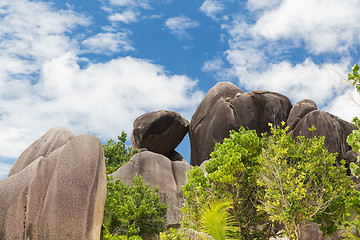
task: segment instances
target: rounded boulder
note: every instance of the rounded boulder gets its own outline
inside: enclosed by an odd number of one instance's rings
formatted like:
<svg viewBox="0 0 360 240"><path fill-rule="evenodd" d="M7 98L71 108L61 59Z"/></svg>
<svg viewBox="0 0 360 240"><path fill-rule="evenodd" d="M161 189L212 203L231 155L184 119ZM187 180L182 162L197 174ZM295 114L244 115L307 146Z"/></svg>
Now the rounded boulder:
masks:
<svg viewBox="0 0 360 240"><path fill-rule="evenodd" d="M132 135L131 134L132 147L135 149L147 148L150 151L161 154L168 157L183 139L187 133L189 129L189 122L185 119L177 112L161 110L144 114L139 117L134 121Z"/></svg>

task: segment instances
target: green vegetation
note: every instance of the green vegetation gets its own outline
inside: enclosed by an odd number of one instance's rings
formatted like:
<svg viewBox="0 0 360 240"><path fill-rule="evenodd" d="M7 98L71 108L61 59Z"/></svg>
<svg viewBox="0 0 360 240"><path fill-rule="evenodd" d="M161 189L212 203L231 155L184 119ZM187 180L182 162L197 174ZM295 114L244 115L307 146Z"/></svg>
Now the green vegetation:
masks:
<svg viewBox="0 0 360 240"><path fill-rule="evenodd" d="M102 233L102 238L111 240L124 239L136 240L152 237L163 240L226 239L261 240L284 235L291 239L299 239L302 227L310 222L317 223L326 237L337 231L345 239L359 239L356 234L360 226L360 194L355 189L356 185L347 177L344 161L336 167L336 154L329 153L324 146L324 137L316 137L309 139L302 137L292 139L283 122L282 126L274 127L270 125L272 133L259 137L254 130L246 130L243 126L237 131L231 131L229 138L224 139L223 144L216 144L210 160L205 166L207 175L197 166L187 173L187 184L183 186L183 193L186 203L183 209L182 229L170 229L163 233L166 207L159 203L159 197L156 190L152 190L144 184L140 176L135 178L130 187L119 181L113 182L109 181ZM133 154L131 148L125 149L126 135L123 131L117 143L110 139L104 147L108 175L127 162ZM348 81L360 92L360 81L359 66L355 65L352 72L348 77ZM360 152L360 130L349 135L348 142L354 151ZM350 166L352 172L356 177L360 177L360 167L352 162ZM360 119L354 118L355 125L360 128ZM275 224L284 228L277 232L274 229ZM316 131L314 126L310 131Z"/></svg>
<svg viewBox="0 0 360 240"><path fill-rule="evenodd" d="M110 174L114 172L120 167L129 161L132 156L137 152L133 151L131 147L127 148L126 148L125 144L127 136L127 135L123 130L120 136L118 136L118 141L115 142L112 138L107 143L103 145L104 153L105 157L106 171L107 174Z"/></svg>
<svg viewBox="0 0 360 240"><path fill-rule="evenodd" d="M239 228L237 227L237 223L233 216L227 211L233 207L230 201L226 201L224 202L216 202L209 205L205 207L201 215L201 220L200 218L201 226L201 231L212 237L216 240L234 240L238 239L238 234Z"/></svg>
<svg viewBox="0 0 360 240"><path fill-rule="evenodd" d="M164 228L164 217L166 213L166 205L159 203L159 196L157 188L153 191L147 184L144 184L140 176L134 178L131 187L118 180L117 179L116 183L109 181L107 185L108 189L106 203L104 213L103 227L109 231L113 235L119 235L134 236L139 235L144 238L159 234Z"/></svg>
<svg viewBox="0 0 360 240"><path fill-rule="evenodd" d="M353 184L349 179L343 166L334 167L336 155L330 153L324 148L324 137L315 137L311 140L299 136L295 141L291 138L284 125L276 128L271 127L271 134L260 137L252 130L246 130L242 127L239 132L231 131L230 138L224 139L223 144L217 144L209 162L204 166L209 175L205 176L199 167L194 167L188 174L188 183L182 189L187 202L183 210L184 216L182 225L197 231L201 230L201 219L210 202L221 201L225 199L231 199L232 208L228 210L236 220L239 232L239 239L267 239L275 234L272 230L272 223L283 224L284 228L280 233L285 235L291 239L299 239L301 227L310 222L319 223L322 231L327 235L332 235L337 229L342 229L349 224L351 213L358 211L358 194L355 190Z"/></svg>
<svg viewBox="0 0 360 240"><path fill-rule="evenodd" d="M157 189L153 190L146 184L144 184L141 176L135 176L130 187L119 180L113 182L111 177L107 177L107 196L105 206L101 238L105 240L139 240L158 235L164 228L164 217L166 213L166 205L159 202L159 195ZM107 175L113 173L120 167L129 161L134 154L131 148L126 149L125 145L127 134L123 131L117 142L111 139L104 146L104 152Z"/></svg>
<svg viewBox="0 0 360 240"><path fill-rule="evenodd" d="M336 154L332 154L328 152L324 145L324 137L315 137L310 139L300 136L295 141L287 132L287 128L273 128L271 125L271 135L267 140L267 144L259 158L261 167L258 176L258 184L265 190L259 197L261 203L258 207L258 209L265 212L269 215L269 219L284 225L284 233L291 239L300 239L301 227L305 225L309 222L319 222L324 233L331 234L336 230L336 221L344 214L346 209L343 201L352 191L352 182L346 175L346 170L343 165L338 167L334 166L336 159ZM316 131L313 127L312 131Z"/></svg>

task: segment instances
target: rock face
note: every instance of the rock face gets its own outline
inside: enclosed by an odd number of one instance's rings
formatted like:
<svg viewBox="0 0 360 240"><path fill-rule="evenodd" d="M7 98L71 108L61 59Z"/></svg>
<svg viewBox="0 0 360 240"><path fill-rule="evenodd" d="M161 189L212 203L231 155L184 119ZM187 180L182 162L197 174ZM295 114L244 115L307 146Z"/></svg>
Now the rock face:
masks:
<svg viewBox="0 0 360 240"><path fill-rule="evenodd" d="M72 137L62 146L51 152L47 151L46 156L41 156L30 162L20 171L0 181L0 239L84 239L99 239L106 194L106 175L102 144L96 137L88 135L81 135L76 137ZM58 137L50 138L42 146L39 141L31 146L37 146L41 149L51 149L47 146L56 146ZM35 156L35 154L24 154L35 152L34 148L31 152L28 148L22 156ZM54 129L44 135L53 137Z"/></svg>
<svg viewBox="0 0 360 240"><path fill-rule="evenodd" d="M325 136L325 146L329 152L334 153L336 152L339 153L338 159L342 159L347 152L352 149L350 147L346 141L347 137L353 130L357 129L355 125L351 123L345 121L327 112L320 110L314 110L305 115L298 123L290 134L294 137L301 135L306 137L311 138L315 136ZM313 125L316 127L316 131L308 131Z"/></svg>
<svg viewBox="0 0 360 240"><path fill-rule="evenodd" d="M51 129L39 139L24 151L16 161L9 172L9 176L13 175L20 171L41 156L45 157L55 150L65 145L65 143L75 136L73 133L65 128L60 127L56 127Z"/></svg>
<svg viewBox="0 0 360 240"><path fill-rule="evenodd" d="M176 226L180 223L181 217L181 213L180 208L184 205L184 200L182 197L182 187L186 182L186 172L192 168L188 163L181 161L172 161L163 155L147 151L143 151L134 155L129 162L121 167L115 172L112 174L114 181L121 179L126 184L131 185L133 178L137 175L141 175L142 179L152 188L158 187L160 196L160 201L168 206L167 213L165 217L165 224L168 226Z"/></svg>
<svg viewBox="0 0 360 240"><path fill-rule="evenodd" d="M199 105L192 117L189 130L189 134L191 146L191 156L190 165L200 165L204 160L209 159L209 155L213 150L215 143L220 142L226 137L229 137L229 131L237 128L234 117L233 110L230 105L230 100L234 98L236 94L240 94L244 92L232 83L226 82L217 83L213 88L211 88Z"/></svg>
<svg viewBox="0 0 360 240"><path fill-rule="evenodd" d="M287 120L290 111L292 107L291 101L285 96L281 94L273 92L267 91L257 90L241 94L236 95L233 101L234 116L236 121L237 127L243 126L248 129L256 130L258 134L268 132L270 132L270 128L268 124L271 123L276 126L283 122Z"/></svg>
<svg viewBox="0 0 360 240"><path fill-rule="evenodd" d="M229 130L237 130L242 126L247 128L256 130L258 134L269 131L268 123L270 122L276 125L283 121L287 120L292 105L290 101L286 96L272 92L259 90L245 93L233 84L224 82L216 84L206 95L194 114L191 120L189 133L191 145L191 165L199 165L204 161L208 159L210 154L214 149L215 144L223 141L224 138L229 137Z"/></svg>
<svg viewBox="0 0 360 240"><path fill-rule="evenodd" d="M290 111L289 116L286 122L288 127L289 127L289 131L293 130L300 120L307 114L312 111L317 110L317 107L315 102L309 99L304 99L295 104L291 110Z"/></svg>
<svg viewBox="0 0 360 240"><path fill-rule="evenodd" d="M186 119L182 118L180 114L172 111L156 111L148 113L142 115L135 120L133 126L133 130L131 138L132 140L132 147L135 149L146 148L150 151L158 153L168 157L172 154L173 151L182 140L187 133L189 128L189 123Z"/></svg>

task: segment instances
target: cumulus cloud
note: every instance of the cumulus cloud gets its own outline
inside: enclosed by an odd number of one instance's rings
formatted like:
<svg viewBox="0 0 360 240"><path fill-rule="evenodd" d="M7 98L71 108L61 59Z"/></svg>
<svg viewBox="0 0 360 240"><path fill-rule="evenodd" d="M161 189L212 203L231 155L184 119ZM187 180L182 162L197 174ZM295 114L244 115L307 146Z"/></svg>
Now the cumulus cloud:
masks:
<svg viewBox="0 0 360 240"><path fill-rule="evenodd" d="M279 92L291 98L293 103L305 98L313 99L319 106L340 116L340 108L343 113L344 118L349 119L348 115L352 115L353 107L346 107L352 104L344 104L344 100L350 101L345 92L346 88L342 78L347 76L347 71L352 60L348 50L352 48L360 30L356 24L357 20L352 21L348 19L359 19L360 2L350 0L340 1L326 1L321 0L313 1L296 1L292 0L280 1L262 1L252 0L247 3L247 18L244 18L244 11L234 14L234 20L222 25L227 32L229 47L225 52L226 61L231 67L217 70L212 60L205 63L202 70L209 71L214 69L223 76L232 76L237 78L240 87L246 90L265 89ZM330 58L323 58L324 54L332 54ZM343 108L339 107L341 102ZM305 50L301 48L305 45Z"/></svg>
<svg viewBox="0 0 360 240"><path fill-rule="evenodd" d="M135 50L130 41L129 36L132 33L128 31L123 31L125 32L110 33L112 32L103 33L99 33L86 39L82 42L82 44L85 48L85 52L97 53L110 54L120 52L124 52L133 51Z"/></svg>
<svg viewBox="0 0 360 240"><path fill-rule="evenodd" d="M225 8L223 4L220 2L216 0L205 0L199 9L214 20L218 19L217 18L217 14L221 13L224 9Z"/></svg>
<svg viewBox="0 0 360 240"><path fill-rule="evenodd" d="M172 109L181 112L185 115L192 113L196 105L201 99L202 93L194 90L197 82L182 75L167 75L163 67L141 59L127 57L115 59L105 63L98 63L90 64L86 69L80 69L75 55L69 53L46 62L42 69L40 89L42 93L42 98L47 100L40 103L49 106L44 113L52 113L55 118L67 120L67 126L80 132L89 130L99 136L107 138L124 129L127 133L131 131L131 124L134 119L145 112L162 109ZM53 111L51 106L55 106Z"/></svg>
<svg viewBox="0 0 360 240"><path fill-rule="evenodd" d="M179 39L181 40L186 39L190 39L191 37L187 31L187 30L198 27L199 25L198 21L193 20L186 16L181 15L176 17L168 18L165 23L165 25L170 31L173 34Z"/></svg>
<svg viewBox="0 0 360 240"><path fill-rule="evenodd" d="M308 58L304 62L293 65L287 61L270 64L264 69L258 69L256 65L250 66L248 62L238 61L235 58L242 58L242 53L232 52L230 62L234 67L232 68L233 74L239 77L239 84L247 89L261 89L279 92L291 98L292 102L294 103L302 99L309 98L315 101L320 106L324 106L328 105L329 101L337 95L342 94L345 86L341 77L346 75L345 71L347 64L346 62L335 64L328 63L318 65Z"/></svg>
<svg viewBox="0 0 360 240"><path fill-rule="evenodd" d="M204 94L197 89L197 81L182 75L171 74L161 66L144 59L123 57L103 62L94 62L85 58L86 65L80 64L84 59L79 57L84 48L90 51L131 51L132 47L127 43L126 34L112 32L95 34L82 41L82 35L69 36L76 27L86 28L91 22L84 16L69 10L57 10L42 2L32 2L21 0L3 0L0 4L0 12L2 16L2 25L0 32L0 171L8 173L9 161L3 158L16 158L28 146L53 126L65 126L76 134L87 133L95 134L103 140L116 137L123 130L130 133L133 120L145 112L163 109L179 111L184 117L189 119Z"/></svg>
<svg viewBox="0 0 360 240"><path fill-rule="evenodd" d="M354 117L360 117L360 98L359 94L356 90L356 89L352 87L347 89L344 93L339 95L333 99L332 100L329 105L324 110L328 111L333 114L342 118L347 121L351 122Z"/></svg>
<svg viewBox="0 0 360 240"><path fill-rule="evenodd" d="M333 0L305 0L301 1L293 0L282 1L281 6L266 11L262 17L257 21L252 30L268 39L274 40L285 39L290 39L298 44L303 41L311 52L317 54L324 52L342 52L347 50L349 45L353 44L360 36L360 27L358 24L360 17L358 13L360 8L360 2L355 0L345 0L341 1Z"/></svg>

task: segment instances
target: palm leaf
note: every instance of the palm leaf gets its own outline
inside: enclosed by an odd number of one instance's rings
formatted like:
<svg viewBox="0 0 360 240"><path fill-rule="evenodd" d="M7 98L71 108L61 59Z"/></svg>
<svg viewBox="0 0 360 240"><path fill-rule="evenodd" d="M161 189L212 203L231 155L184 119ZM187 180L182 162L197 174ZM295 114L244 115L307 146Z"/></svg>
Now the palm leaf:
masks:
<svg viewBox="0 0 360 240"><path fill-rule="evenodd" d="M227 240L238 239L237 234L239 230L237 223L232 215L228 211L228 209L232 208L230 201L221 201L212 203L207 207L204 208L200 221L201 225L201 231L211 236L216 240Z"/></svg>

